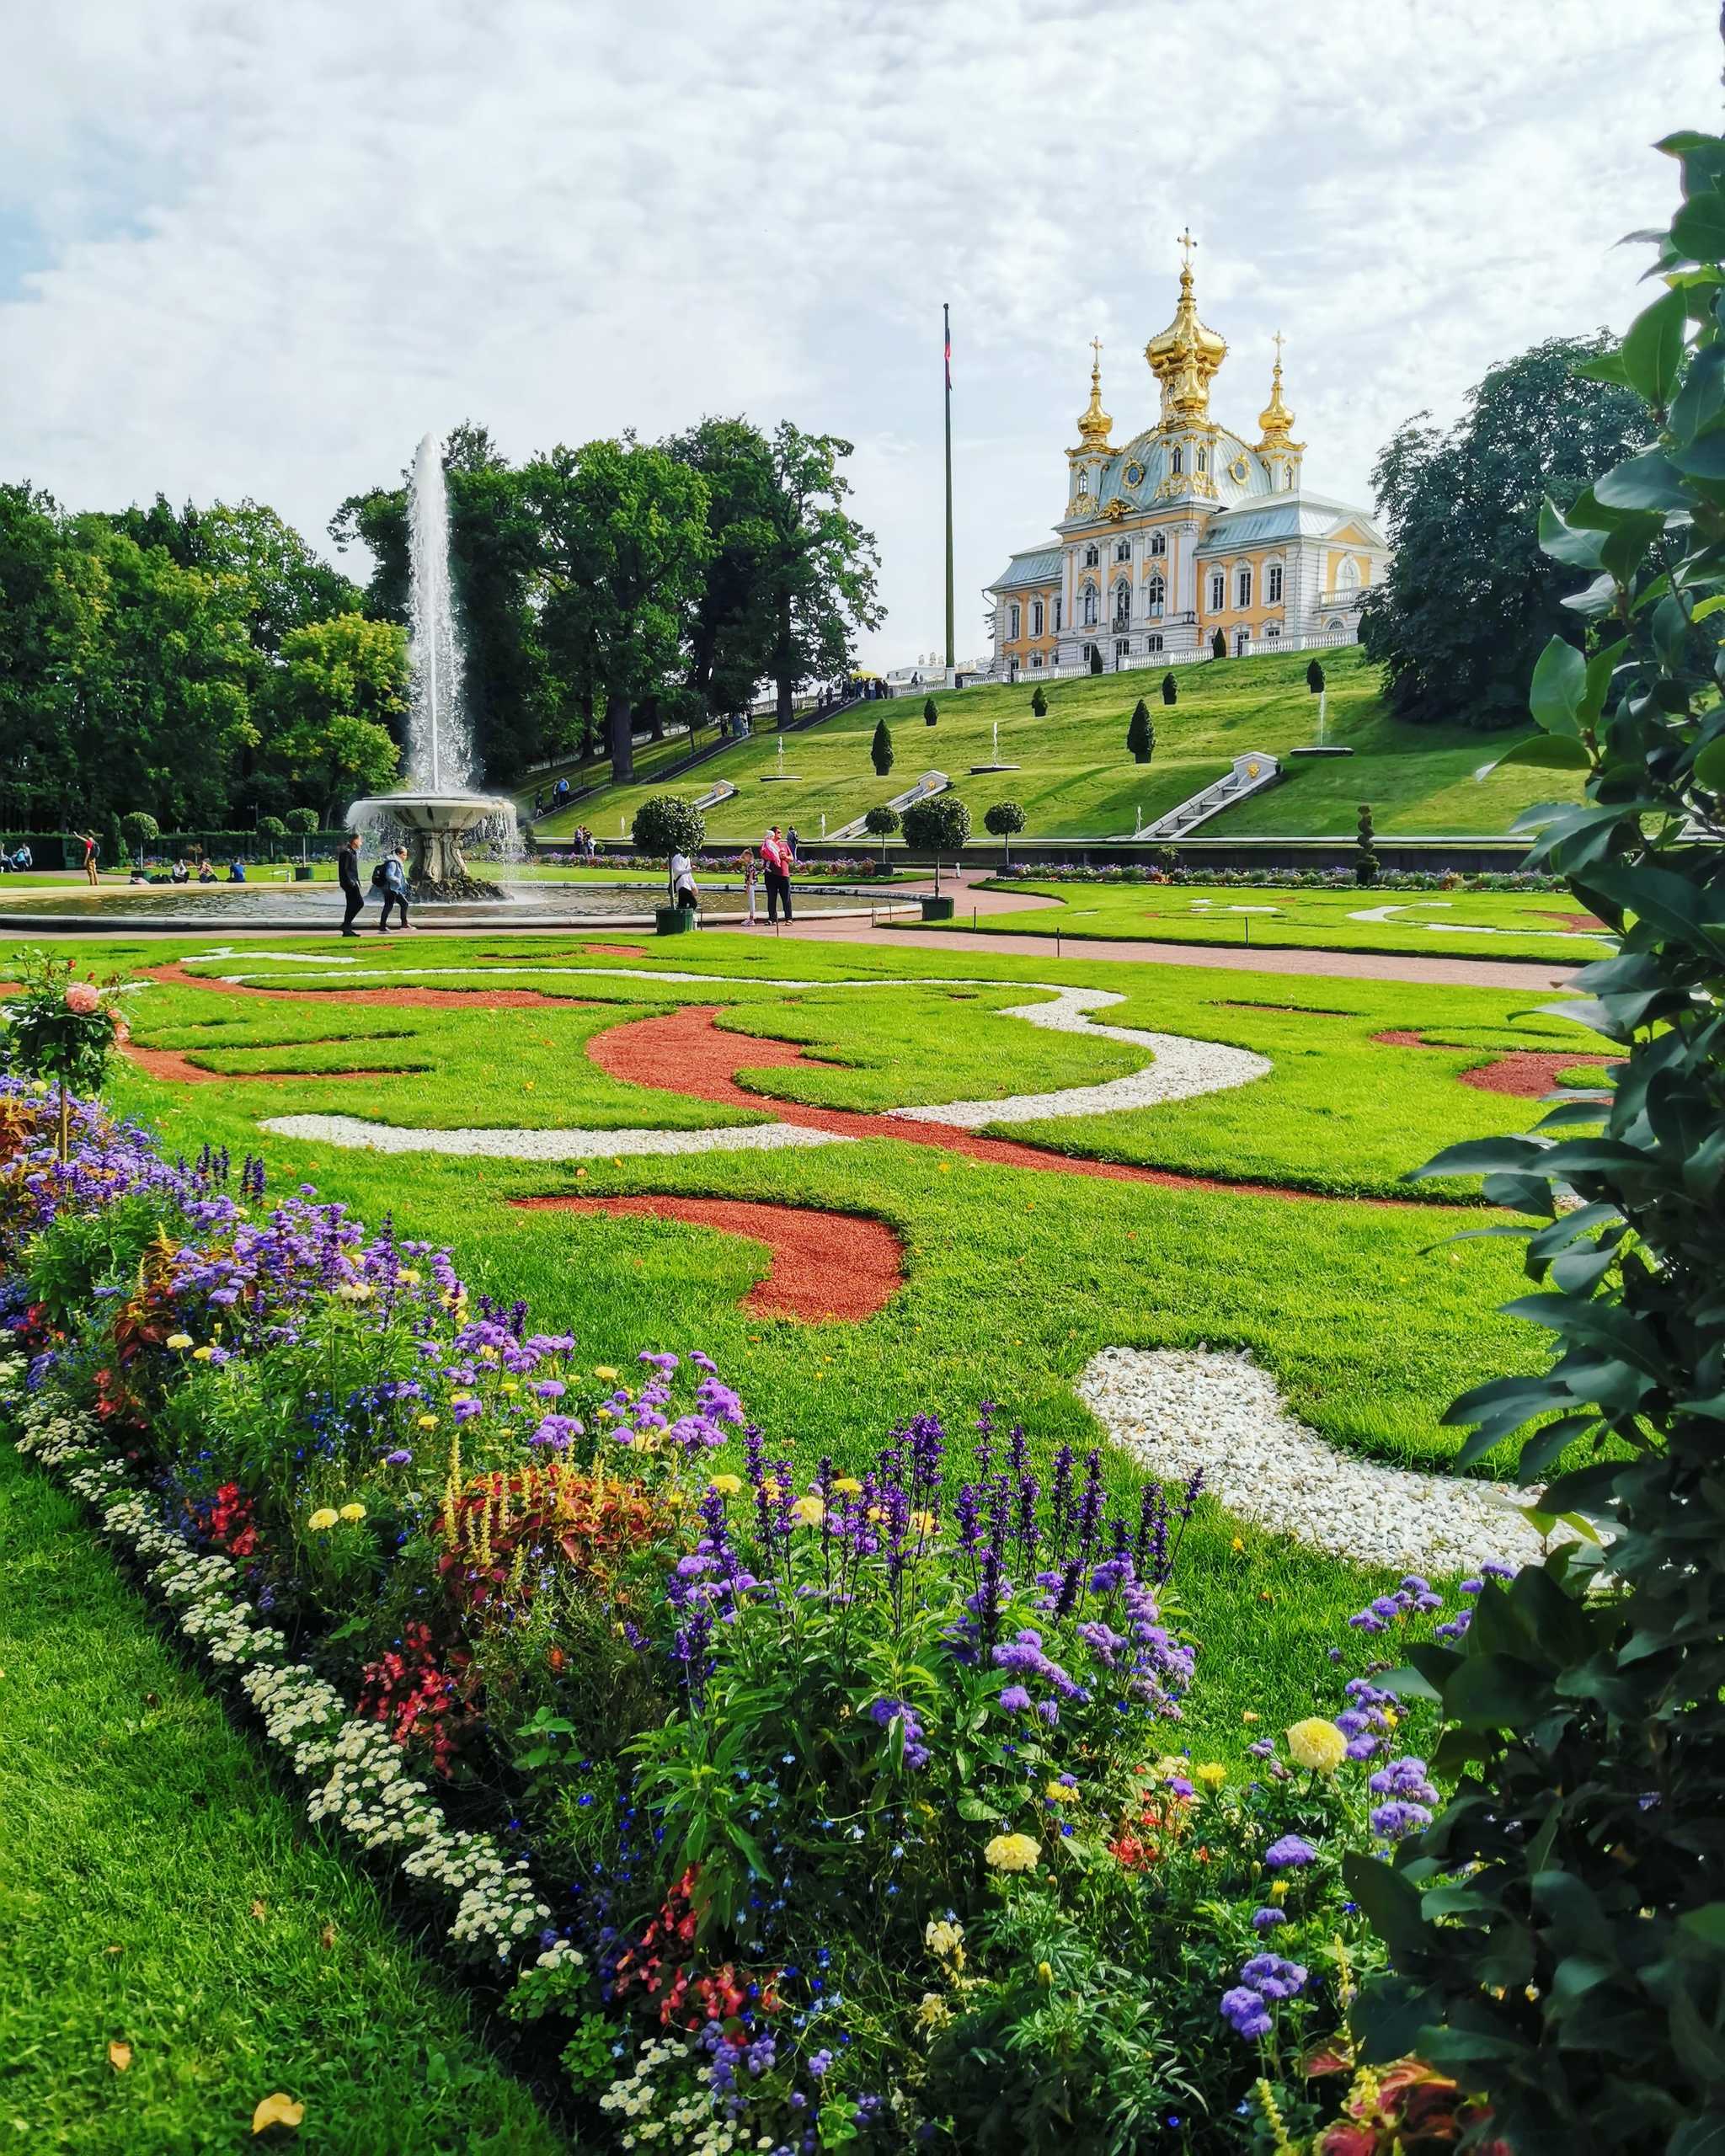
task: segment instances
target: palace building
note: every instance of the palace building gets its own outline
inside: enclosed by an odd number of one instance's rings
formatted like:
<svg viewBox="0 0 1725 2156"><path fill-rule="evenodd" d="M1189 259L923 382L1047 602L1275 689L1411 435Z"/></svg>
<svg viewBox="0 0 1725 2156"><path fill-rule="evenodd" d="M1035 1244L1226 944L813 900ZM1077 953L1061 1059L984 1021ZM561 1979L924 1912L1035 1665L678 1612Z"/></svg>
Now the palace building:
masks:
<svg viewBox="0 0 1725 2156"><path fill-rule="evenodd" d="M1052 541L1017 553L987 592L993 608L991 678L1092 670L1094 654L1106 670L1210 656L1219 629L1231 654L1354 642L1364 593L1382 576L1388 553L1383 536L1368 510L1309 492L1301 481L1304 445L1293 439L1294 416L1284 402L1280 335L1255 442L1221 424L1210 413L1210 388L1228 352L1225 340L1198 318L1188 232L1174 320L1145 346L1145 357L1161 391L1157 420L1118 448L1101 399L1100 344L1094 344L1090 403L1077 423L1078 443L1067 451L1066 504Z"/></svg>

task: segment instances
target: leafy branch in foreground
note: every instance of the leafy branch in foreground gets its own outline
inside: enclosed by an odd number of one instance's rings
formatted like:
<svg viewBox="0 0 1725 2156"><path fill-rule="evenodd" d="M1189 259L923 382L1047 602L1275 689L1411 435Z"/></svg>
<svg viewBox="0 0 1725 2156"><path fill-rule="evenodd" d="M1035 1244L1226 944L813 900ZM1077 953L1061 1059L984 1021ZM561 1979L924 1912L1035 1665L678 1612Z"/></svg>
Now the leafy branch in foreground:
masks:
<svg viewBox="0 0 1725 2156"><path fill-rule="evenodd" d="M1517 2151L1717 2148L1725 2135L1725 852L1719 845L1725 776L1725 664L1715 621L1725 598L1725 138L1685 133L1660 146L1682 166L1684 203L1658 243L1662 294L1586 372L1642 400L1657 439L1602 475L1564 512L1547 501L1539 526L1544 552L1594 580L1568 603L1588 628L1588 652L1554 637L1535 667L1529 701L1541 732L1504 758L1585 774L1582 805L1530 813L1534 865L1557 872L1618 937L1617 953L1578 976L1589 1000L1563 1006L1625 1049L1605 1095L1560 1100L1531 1135L1453 1146L1419 1173L1483 1175L1486 1198L1532 1220L1486 1231L1526 1236L1531 1293L1509 1307L1552 1332L1558 1353L1546 1374L1487 1383L1456 1401L1447 1419L1471 1428L1464 1463L1520 1432L1519 1479L1544 1487L1540 1512L1585 1515L1605 1539L1568 1545L1503 1587L1487 1582L1461 1647L1421 1647L1411 1658L1445 1715L1434 1771L1460 1776L1452 1800L1386 1864L1350 1859L1349 1884L1390 1947L1396 1974L1365 1990L1354 2020L1370 2057L1416 2051L1490 2099L1493 2127Z"/></svg>

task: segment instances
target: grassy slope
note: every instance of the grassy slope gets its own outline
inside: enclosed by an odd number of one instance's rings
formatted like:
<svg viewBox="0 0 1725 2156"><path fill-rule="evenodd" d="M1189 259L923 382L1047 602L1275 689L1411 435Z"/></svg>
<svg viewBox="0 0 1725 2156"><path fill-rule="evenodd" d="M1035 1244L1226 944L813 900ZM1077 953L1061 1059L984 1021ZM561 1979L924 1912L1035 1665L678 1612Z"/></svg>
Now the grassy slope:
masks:
<svg viewBox="0 0 1725 2156"><path fill-rule="evenodd" d="M758 840L769 821L791 821L812 841L825 813L830 831L909 786L929 767L948 773L980 834L983 809L1007 797L1025 807L1031 838L1127 836L1140 809L1147 822L1220 775L1236 755L1258 750L1279 754L1314 739L1317 704L1306 688L1304 654L1181 667L1178 704L1161 705L1154 670L1049 684L1047 718L1032 716L1030 681L940 695L938 726L926 728L916 697L861 708L784 742L786 771L801 775L796 785L761 782L777 766L778 736L761 733L676 785L693 794L724 776L739 786L738 796L708 814L710 840ZM1555 774L1512 768L1477 786L1471 772L1510 743L1460 727L1412 728L1392 720L1377 694L1375 674L1355 648L1327 654L1327 740L1354 748L1351 759L1295 762L1290 781L1208 826L1215 836L1272 834L1353 835L1357 803L1370 799L1381 834L1502 833L1523 806L1564 792ZM604 841L654 788L650 782L604 792L539 827L542 838L585 823ZM1140 695L1151 700L1158 745L1150 766L1135 766L1124 747L1130 710ZM884 712L898 758L889 780L877 779L867 753L876 721ZM969 766L991 760L993 722L1000 722L1000 756L1018 771L970 777Z"/></svg>
<svg viewBox="0 0 1725 2156"><path fill-rule="evenodd" d="M329 1845L296 1830L294 1806L271 1786L248 1745L147 1622L142 1606L91 1541L77 1508L6 1449L0 1453L0 2133L10 2146L95 2156L234 2149L251 2145L250 2114L259 2098L281 2089L307 2105L295 2146L309 2156L392 2156L401 2149L537 2156L566 2146L521 2087L478 2044L456 1991L401 1937L367 1880ZM133 2062L122 2075L108 2063L110 2040L131 2045Z"/></svg>
<svg viewBox="0 0 1725 2156"><path fill-rule="evenodd" d="M1189 883L1089 885L1001 878L1000 888L1042 894L1060 900L1059 908L978 916L973 926L980 931L1107 940L1146 938L1164 942L1402 953L1487 958L1524 958L1582 964L1609 954L1608 939L1567 932L1577 907L1562 892L1456 892L1447 895L1351 889L1339 892ZM1392 920L1363 921L1354 916L1389 907L1399 909Z"/></svg>

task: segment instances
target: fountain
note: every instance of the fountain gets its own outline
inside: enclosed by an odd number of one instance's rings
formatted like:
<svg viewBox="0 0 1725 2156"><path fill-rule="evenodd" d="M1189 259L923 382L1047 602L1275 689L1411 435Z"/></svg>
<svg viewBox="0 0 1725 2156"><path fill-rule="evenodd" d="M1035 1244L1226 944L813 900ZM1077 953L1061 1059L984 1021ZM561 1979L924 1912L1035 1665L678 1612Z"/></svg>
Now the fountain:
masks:
<svg viewBox="0 0 1725 2156"><path fill-rule="evenodd" d="M401 832L410 848L409 879L415 899L451 900L499 898L499 887L473 878L462 857L462 839L487 824L506 846L513 837L515 818L511 803L473 790L477 759L462 705L462 654L451 589L447 496L440 440L429 432L419 445L409 485L411 689L407 728L407 786L399 792L355 801L348 812L351 826L371 830L386 846Z"/></svg>

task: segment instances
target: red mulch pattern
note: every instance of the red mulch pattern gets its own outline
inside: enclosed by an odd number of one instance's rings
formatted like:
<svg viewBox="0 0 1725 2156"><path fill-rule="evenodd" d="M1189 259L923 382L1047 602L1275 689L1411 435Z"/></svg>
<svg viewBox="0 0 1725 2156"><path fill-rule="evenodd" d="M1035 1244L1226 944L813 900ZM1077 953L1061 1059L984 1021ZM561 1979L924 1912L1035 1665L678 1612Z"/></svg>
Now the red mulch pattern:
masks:
<svg viewBox="0 0 1725 2156"><path fill-rule="evenodd" d="M886 1224L868 1216L767 1203L653 1194L610 1198L541 1197L513 1201L519 1207L663 1217L749 1239L765 1246L771 1257L767 1272L741 1299L741 1308L755 1315L810 1322L834 1320L860 1322L877 1315L904 1282L903 1242Z"/></svg>
<svg viewBox="0 0 1725 2156"><path fill-rule="evenodd" d="M745 1091L735 1081L734 1072L814 1061L794 1043L721 1031L714 1024L720 1006L688 1006L667 1016L622 1023L591 1037L587 1054L599 1067L620 1081L760 1112L767 1103L762 1096ZM1075 1156L1023 1142L984 1136L963 1127L815 1107L774 1098L771 1106L781 1121L855 1139L886 1138L901 1142L937 1146L980 1163L1184 1189L1331 1202L1326 1195L1264 1182L1220 1179ZM1346 1201L1395 1207L1417 1201L1377 1198Z"/></svg>
<svg viewBox="0 0 1725 2156"><path fill-rule="evenodd" d="M1581 1052L1551 1053L1523 1050L1505 1053L1488 1063L1457 1074L1461 1082L1477 1089L1517 1097L1539 1099L1557 1088L1562 1073L1585 1066L1603 1069L1617 1059ZM1376 1033L1371 1038L1375 1043L1407 1048L1444 1050L1445 1043L1428 1041L1420 1033L1396 1029Z"/></svg>
<svg viewBox="0 0 1725 2156"><path fill-rule="evenodd" d="M588 942L582 947L587 954L598 954L644 957L647 955L645 947L638 944L601 942Z"/></svg>
<svg viewBox="0 0 1725 2156"><path fill-rule="evenodd" d="M1605 923L1592 913L1556 910L1550 909L1538 909L1544 916L1558 921L1567 928L1580 931L1609 932Z"/></svg>
<svg viewBox="0 0 1725 2156"><path fill-rule="evenodd" d="M367 1069L349 1069L323 1070L221 1072L198 1065L182 1052L143 1047L134 1043L127 1044L123 1051L129 1060L152 1077L189 1083L231 1083L236 1081L286 1082L307 1081L360 1079L390 1075L408 1075L425 1066L376 1066Z"/></svg>
<svg viewBox="0 0 1725 2156"><path fill-rule="evenodd" d="M375 1007L454 1010L537 1010L551 1005L595 1007L591 999L524 990L488 989L456 990L415 986L371 987L342 982L328 990L268 987L190 973L174 961L144 969L151 978L168 985L195 987L222 992L297 1003L353 1001Z"/></svg>

